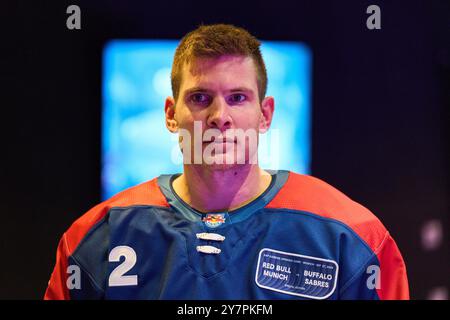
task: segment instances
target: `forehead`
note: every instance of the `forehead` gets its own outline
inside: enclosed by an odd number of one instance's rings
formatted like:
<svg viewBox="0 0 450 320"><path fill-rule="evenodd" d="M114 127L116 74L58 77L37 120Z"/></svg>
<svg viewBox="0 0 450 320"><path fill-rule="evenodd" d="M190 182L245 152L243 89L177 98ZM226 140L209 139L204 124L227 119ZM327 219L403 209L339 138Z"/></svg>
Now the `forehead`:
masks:
<svg viewBox="0 0 450 320"><path fill-rule="evenodd" d="M257 76L255 64L251 57L241 56L225 55L215 58L195 58L189 63L183 65L182 76L181 91L188 89L193 86L202 86L210 88L229 87L245 87L257 91Z"/></svg>

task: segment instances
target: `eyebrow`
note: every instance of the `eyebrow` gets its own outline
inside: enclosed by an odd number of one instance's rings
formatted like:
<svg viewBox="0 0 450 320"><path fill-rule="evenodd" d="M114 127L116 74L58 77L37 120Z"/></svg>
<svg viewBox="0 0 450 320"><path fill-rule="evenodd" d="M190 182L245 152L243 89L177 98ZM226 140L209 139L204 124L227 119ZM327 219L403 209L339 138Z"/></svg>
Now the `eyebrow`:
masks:
<svg viewBox="0 0 450 320"><path fill-rule="evenodd" d="M186 90L185 90L184 94L187 95L197 92L204 92L211 93L212 91L212 90L202 87L193 87ZM248 88L244 87L239 87L229 90L229 92L241 92L252 93L252 90Z"/></svg>
<svg viewBox="0 0 450 320"><path fill-rule="evenodd" d="M248 88L244 87L240 87L232 89L231 88L230 92L248 92L252 93L252 90Z"/></svg>
<svg viewBox="0 0 450 320"><path fill-rule="evenodd" d="M184 94L187 95L188 95L195 92L209 92L213 91L202 87L192 87L192 88L185 90Z"/></svg>

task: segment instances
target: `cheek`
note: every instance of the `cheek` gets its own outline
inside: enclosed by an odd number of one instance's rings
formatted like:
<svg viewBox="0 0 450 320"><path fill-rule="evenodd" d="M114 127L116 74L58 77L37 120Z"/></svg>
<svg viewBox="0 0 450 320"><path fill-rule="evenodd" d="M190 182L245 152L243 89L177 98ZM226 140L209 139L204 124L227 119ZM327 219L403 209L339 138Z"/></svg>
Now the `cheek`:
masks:
<svg viewBox="0 0 450 320"><path fill-rule="evenodd" d="M205 122L203 121L203 117L197 113L192 113L188 111L189 112L184 112L179 114L178 121L178 127L182 130L184 130L188 132L191 140L191 143L193 143L195 136L198 132L198 129L196 132L195 127L195 123L200 123L200 132L204 132L203 131L205 127Z"/></svg>
<svg viewBox="0 0 450 320"><path fill-rule="evenodd" d="M193 124L195 120L196 120L191 112L187 111L187 109L185 108L181 109L175 118L177 121L180 128L185 128L187 129L193 127Z"/></svg>
<svg viewBox="0 0 450 320"><path fill-rule="evenodd" d="M251 110L253 111L246 112L235 116L234 118L236 127L241 128L247 128L247 129L251 128L258 129L261 117L261 113L257 111Z"/></svg>

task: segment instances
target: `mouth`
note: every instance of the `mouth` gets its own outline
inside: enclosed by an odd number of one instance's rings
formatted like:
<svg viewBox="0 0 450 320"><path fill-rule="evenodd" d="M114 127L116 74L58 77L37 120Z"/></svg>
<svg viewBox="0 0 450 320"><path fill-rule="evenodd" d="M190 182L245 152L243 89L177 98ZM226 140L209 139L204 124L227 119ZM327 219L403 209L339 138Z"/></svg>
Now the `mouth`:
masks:
<svg viewBox="0 0 450 320"><path fill-rule="evenodd" d="M205 144L214 143L218 144L233 143L237 143L237 139L236 138L220 137L213 137L209 140L205 141L202 142Z"/></svg>

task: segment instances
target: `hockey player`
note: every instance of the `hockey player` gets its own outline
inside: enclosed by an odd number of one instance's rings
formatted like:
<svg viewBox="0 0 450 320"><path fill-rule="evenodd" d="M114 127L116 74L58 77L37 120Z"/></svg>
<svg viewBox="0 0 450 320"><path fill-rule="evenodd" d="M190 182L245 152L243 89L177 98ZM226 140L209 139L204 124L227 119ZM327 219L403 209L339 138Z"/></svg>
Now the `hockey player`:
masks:
<svg viewBox="0 0 450 320"><path fill-rule="evenodd" d="M94 207L76 221L62 236L57 251L56 263L44 299L409 299L409 293L405 264L393 239L381 222L367 209L326 183L314 177L287 171L264 170L258 166L257 155L258 134L269 130L274 112L274 97L266 96L267 78L259 41L243 29L228 25L201 26L183 38L176 51L171 75L173 95L165 100L165 119L168 130L179 135L184 158L183 173L163 175L131 188Z"/></svg>

